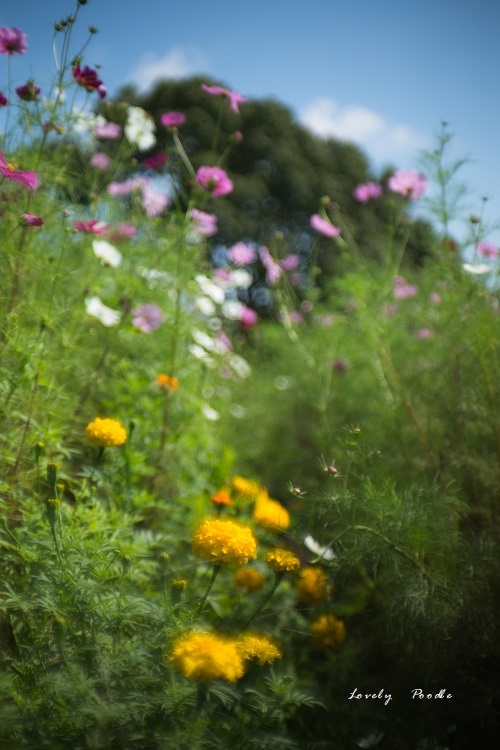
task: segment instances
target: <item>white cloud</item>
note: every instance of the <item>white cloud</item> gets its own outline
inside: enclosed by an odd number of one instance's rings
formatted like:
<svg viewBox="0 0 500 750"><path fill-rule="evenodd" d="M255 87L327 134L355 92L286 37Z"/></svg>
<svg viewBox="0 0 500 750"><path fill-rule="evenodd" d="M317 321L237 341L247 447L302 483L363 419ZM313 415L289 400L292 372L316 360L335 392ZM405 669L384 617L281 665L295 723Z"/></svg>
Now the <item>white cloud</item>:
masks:
<svg viewBox="0 0 500 750"><path fill-rule="evenodd" d="M147 90L156 80L164 78L177 79L207 71L209 67L207 59L195 48L177 48L172 49L162 57L158 57L155 53L148 53L141 58L129 77L141 90Z"/></svg>
<svg viewBox="0 0 500 750"><path fill-rule="evenodd" d="M315 133L323 137L331 136L339 139L353 142L361 146L378 164L400 162L402 158L414 157L418 149L428 146L428 139L408 125L389 123L379 114L367 108L356 105L342 105L327 96L313 101L302 109L299 116L300 121Z"/></svg>

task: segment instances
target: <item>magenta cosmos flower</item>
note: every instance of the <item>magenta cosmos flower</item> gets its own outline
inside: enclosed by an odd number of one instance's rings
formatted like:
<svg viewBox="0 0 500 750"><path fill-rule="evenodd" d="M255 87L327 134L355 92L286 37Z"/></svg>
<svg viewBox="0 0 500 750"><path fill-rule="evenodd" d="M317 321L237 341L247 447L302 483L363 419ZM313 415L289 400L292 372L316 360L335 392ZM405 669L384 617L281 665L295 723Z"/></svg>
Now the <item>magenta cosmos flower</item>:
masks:
<svg viewBox="0 0 500 750"><path fill-rule="evenodd" d="M4 26L0 28L0 53L4 54L11 55L15 52L23 55L27 50L27 35L17 28L16 27L10 28Z"/></svg>
<svg viewBox="0 0 500 750"><path fill-rule="evenodd" d="M5 161L2 153L0 151L0 172L3 176L5 178L26 186L32 189L36 189L37 185L37 176L35 172L17 170L13 164Z"/></svg>
<svg viewBox="0 0 500 750"><path fill-rule="evenodd" d="M122 128L119 124L112 122L105 122L105 123L96 127L93 132L96 138L102 139L115 140L119 138L122 132Z"/></svg>
<svg viewBox="0 0 500 750"><path fill-rule="evenodd" d="M110 226L96 219L89 219L91 220L77 221L73 222L74 229L78 231L78 232L94 234L98 236L104 236L109 227Z"/></svg>
<svg viewBox="0 0 500 750"><path fill-rule="evenodd" d="M31 79L25 84L15 89L17 95L21 100L30 102L38 100L38 95L41 90Z"/></svg>
<svg viewBox="0 0 500 750"><path fill-rule="evenodd" d="M149 333L157 329L163 321L163 314L161 309L158 305L150 303L146 303L132 310L132 322L135 327L145 333Z"/></svg>
<svg viewBox="0 0 500 750"><path fill-rule="evenodd" d="M361 203L366 203L381 196L383 191L381 186L379 184L372 182L363 183L356 186L353 192L353 195L356 200Z"/></svg>
<svg viewBox="0 0 500 750"><path fill-rule="evenodd" d="M239 105L248 101L248 99L244 97L239 93L235 91L231 91L218 85L210 86L201 83L201 89L210 95L218 96L219 95L226 96L229 100L231 109L238 114L239 112Z"/></svg>
<svg viewBox="0 0 500 750"><path fill-rule="evenodd" d="M409 197L413 200L417 200L424 194L427 184L427 179L424 175L413 170L397 170L389 179L388 183L389 189L393 192Z"/></svg>
<svg viewBox="0 0 500 750"><path fill-rule="evenodd" d="M161 116L161 124L165 127L177 127L182 125L187 121L183 113L177 112L171 112L165 113Z"/></svg>
<svg viewBox="0 0 500 750"><path fill-rule="evenodd" d="M207 213L194 208L190 212L191 219L193 220L193 228L197 233L207 237L217 234L218 229L217 224L217 216L214 214Z"/></svg>
<svg viewBox="0 0 500 750"><path fill-rule="evenodd" d="M23 226L34 227L42 226L44 222L43 223L43 218L37 216L33 214L23 213L20 218L20 222Z"/></svg>
<svg viewBox="0 0 500 750"><path fill-rule="evenodd" d="M106 90L96 71L87 66L85 66L82 70L78 61L73 68L73 77L78 85L82 86L88 92L97 91L100 97L104 98L106 94Z"/></svg>
<svg viewBox="0 0 500 750"><path fill-rule="evenodd" d="M224 196L232 192L233 188L233 183L224 170L219 167L200 166L196 174L197 180L205 189L209 190L214 197Z"/></svg>
<svg viewBox="0 0 500 750"><path fill-rule="evenodd" d="M8 99L4 96L2 92L0 92L0 107L6 106L8 103Z"/></svg>
<svg viewBox="0 0 500 750"><path fill-rule="evenodd" d="M143 164L149 169L158 169L166 163L167 159L166 154L160 151L144 159Z"/></svg>
<svg viewBox="0 0 500 750"><path fill-rule="evenodd" d="M310 224L313 229L319 233L329 238L333 238L339 236L341 233L341 229L320 216L319 214L315 214L310 217Z"/></svg>
<svg viewBox="0 0 500 750"><path fill-rule="evenodd" d="M500 253L500 249L495 245L491 241L483 240L478 243L477 248L477 252L484 257L495 258L499 257Z"/></svg>

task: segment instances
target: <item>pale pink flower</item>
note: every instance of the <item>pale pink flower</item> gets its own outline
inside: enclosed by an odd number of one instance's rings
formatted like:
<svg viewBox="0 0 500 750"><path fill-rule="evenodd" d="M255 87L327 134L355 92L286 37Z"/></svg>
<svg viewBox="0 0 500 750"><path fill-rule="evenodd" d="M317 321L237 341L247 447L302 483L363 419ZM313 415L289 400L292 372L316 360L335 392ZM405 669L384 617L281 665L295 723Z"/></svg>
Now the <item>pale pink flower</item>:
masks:
<svg viewBox="0 0 500 750"><path fill-rule="evenodd" d="M257 258L257 254L255 248L248 244L243 242L238 242L230 247L228 253L231 260L235 265L244 266L253 263Z"/></svg>
<svg viewBox="0 0 500 750"><path fill-rule="evenodd" d="M429 339L434 337L434 333L431 329L427 328L424 327L417 330L415 334L417 338L422 339L422 340Z"/></svg>
<svg viewBox="0 0 500 750"><path fill-rule="evenodd" d="M214 214L207 213L194 208L189 212L194 225L194 229L197 233L208 237L217 234L218 229L217 226L217 216Z"/></svg>
<svg viewBox="0 0 500 750"><path fill-rule="evenodd" d="M96 219L89 219L91 220L77 221L73 222L74 229L79 232L93 234L99 236L104 236L109 228L107 224Z"/></svg>
<svg viewBox="0 0 500 750"><path fill-rule="evenodd" d="M393 289L394 297L398 299L403 299L410 298L416 295L419 290L417 286L407 283L405 279L400 276L396 276L393 280Z"/></svg>
<svg viewBox="0 0 500 750"><path fill-rule="evenodd" d="M139 176L120 182L113 182L108 185L107 191L112 197L125 196L136 190L143 190L148 182L147 178Z"/></svg>
<svg viewBox="0 0 500 750"><path fill-rule="evenodd" d="M353 192L353 195L356 200L361 203L366 203L381 196L383 191L382 187L378 184L373 182L369 182L367 183L363 183L356 186Z"/></svg>
<svg viewBox="0 0 500 750"><path fill-rule="evenodd" d="M42 218L32 214L25 213L21 215L21 221L22 225L32 227L38 226L42 226L44 222Z"/></svg>
<svg viewBox="0 0 500 750"><path fill-rule="evenodd" d="M341 233L341 229L332 224L328 221L323 218L318 214L315 214L310 217L310 224L313 229L319 233L329 238L333 238L339 236Z"/></svg>
<svg viewBox="0 0 500 750"><path fill-rule="evenodd" d="M96 137L102 139L115 140L119 138L122 132L122 128L119 124L112 122L106 122L96 127L93 132Z"/></svg>
<svg viewBox="0 0 500 750"><path fill-rule="evenodd" d="M248 101L248 99L244 97L239 93L235 91L231 91L218 85L210 86L201 83L202 90L211 95L219 95L226 96L229 100L231 109L238 114L239 112L239 105Z"/></svg>
<svg viewBox="0 0 500 750"><path fill-rule="evenodd" d="M280 266L272 257L267 247L261 246L259 249L260 260L266 269L266 280L268 284L272 285L278 282L281 276L282 270Z"/></svg>
<svg viewBox="0 0 500 750"><path fill-rule="evenodd" d="M170 202L167 194L155 191L150 185L146 184L143 189L143 194L142 205L148 217L153 218L160 216L167 208Z"/></svg>
<svg viewBox="0 0 500 750"><path fill-rule="evenodd" d="M179 112L171 112L165 113L161 116L161 124L165 127L177 127L183 125L186 121L185 115Z"/></svg>
<svg viewBox="0 0 500 750"><path fill-rule="evenodd" d="M11 162L6 162L1 151L0 154L0 173L5 178L28 187L35 190L37 186L37 176L35 172L17 170Z"/></svg>
<svg viewBox="0 0 500 750"><path fill-rule="evenodd" d="M299 311L291 311L288 315L290 322L295 325L301 325L304 321L304 319L302 315Z"/></svg>
<svg viewBox="0 0 500 750"><path fill-rule="evenodd" d="M157 329L163 323L163 314L161 309L158 305L151 303L146 303L132 310L132 325L145 333L149 333Z"/></svg>
<svg viewBox="0 0 500 750"><path fill-rule="evenodd" d="M295 254L291 254L280 260L280 264L284 271L291 271L296 269L299 265L299 257Z"/></svg>
<svg viewBox="0 0 500 750"><path fill-rule="evenodd" d="M427 179L424 175L413 170L398 170L389 178L388 185L389 189L394 192L410 198L417 201L424 193L427 185Z"/></svg>
<svg viewBox="0 0 500 750"><path fill-rule="evenodd" d="M9 28L4 26L0 28L0 53L4 54L11 55L15 52L19 54L24 54L27 50L27 35L19 29L15 27Z"/></svg>
<svg viewBox="0 0 500 750"><path fill-rule="evenodd" d="M137 233L137 228L131 225L124 223L119 223L115 228L111 228L108 233L109 238L116 242L120 242L128 240L134 237Z"/></svg>
<svg viewBox="0 0 500 750"><path fill-rule="evenodd" d="M434 304L440 304L442 300L441 296L436 292L432 292L430 296L430 301Z"/></svg>
<svg viewBox="0 0 500 750"><path fill-rule="evenodd" d="M224 170L219 167L201 166L196 173L197 180L205 189L209 190L214 197L223 196L232 192L233 188L233 183Z"/></svg>
<svg viewBox="0 0 500 750"><path fill-rule="evenodd" d="M90 162L93 167L102 171L106 170L109 166L112 160L105 153L101 152L96 152L91 156Z"/></svg>
<svg viewBox="0 0 500 750"><path fill-rule="evenodd" d="M500 256L500 251L498 247L491 242L486 240L483 240L478 243L477 248L477 252L484 257L492 258L496 258Z"/></svg>

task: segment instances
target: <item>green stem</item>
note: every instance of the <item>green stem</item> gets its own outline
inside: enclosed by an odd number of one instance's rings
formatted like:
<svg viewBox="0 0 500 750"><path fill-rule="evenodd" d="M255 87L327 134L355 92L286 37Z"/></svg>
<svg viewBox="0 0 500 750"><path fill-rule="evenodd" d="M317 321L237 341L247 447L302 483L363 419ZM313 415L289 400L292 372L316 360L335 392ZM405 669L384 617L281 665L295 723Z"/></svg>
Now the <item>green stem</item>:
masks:
<svg viewBox="0 0 500 750"><path fill-rule="evenodd" d="M365 531L383 540L388 546L411 563L417 568L421 575L426 575L426 571L424 565L417 559L400 547L395 544L386 536L377 530L365 525L355 525L350 528L355 531Z"/></svg>
<svg viewBox="0 0 500 750"><path fill-rule="evenodd" d="M241 628L239 632L240 633L247 629L268 602L272 597L283 579L285 575L284 571L280 572L276 572L274 582L272 587L268 593L261 602L250 618L249 618Z"/></svg>
<svg viewBox="0 0 500 750"><path fill-rule="evenodd" d="M213 570L211 578L209 584L201 602L197 610L196 611L195 616L198 616L201 612L209 595L211 590L218 575L221 569L221 565L216 565Z"/></svg>

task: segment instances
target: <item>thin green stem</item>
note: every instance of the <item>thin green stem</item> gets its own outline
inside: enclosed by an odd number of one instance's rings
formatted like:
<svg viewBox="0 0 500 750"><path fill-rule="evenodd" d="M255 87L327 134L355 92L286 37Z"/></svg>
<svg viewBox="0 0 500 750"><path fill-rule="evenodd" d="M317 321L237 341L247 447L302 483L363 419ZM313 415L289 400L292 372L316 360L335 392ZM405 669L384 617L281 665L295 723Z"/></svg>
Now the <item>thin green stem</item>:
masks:
<svg viewBox="0 0 500 750"><path fill-rule="evenodd" d="M221 569L221 565L216 565L213 570L211 578L209 584L201 602L198 608L195 613L195 616L198 616L201 612L210 593L217 577Z"/></svg>

